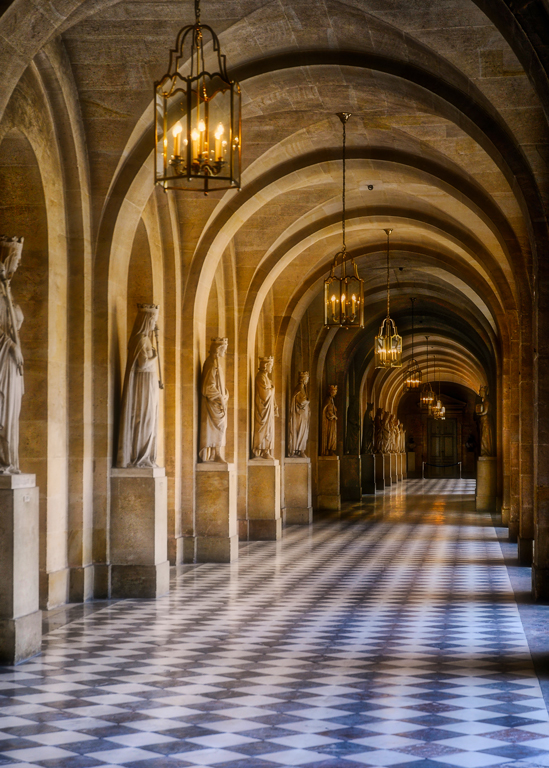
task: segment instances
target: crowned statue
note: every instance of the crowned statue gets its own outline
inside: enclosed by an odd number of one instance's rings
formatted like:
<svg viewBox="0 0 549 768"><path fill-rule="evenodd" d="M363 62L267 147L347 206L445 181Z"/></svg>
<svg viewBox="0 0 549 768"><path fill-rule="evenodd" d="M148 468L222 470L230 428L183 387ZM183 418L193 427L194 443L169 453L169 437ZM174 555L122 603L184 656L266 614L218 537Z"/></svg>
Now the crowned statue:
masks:
<svg viewBox="0 0 549 768"><path fill-rule="evenodd" d="M226 443L228 391L225 385L225 378L221 360L226 355L228 344L228 338L217 337L212 339L208 356L204 364L202 372L201 390L200 443L199 456L203 462L225 462L224 451Z"/></svg>
<svg viewBox="0 0 549 768"><path fill-rule="evenodd" d="M254 414L254 424L252 450L254 458L273 459L275 427L275 416L278 416L278 408L275 398L275 388L270 375L272 373L274 361L273 357L261 357L258 371L255 378Z"/></svg>
<svg viewBox="0 0 549 768"><path fill-rule="evenodd" d="M300 371L298 375L298 383L294 390L290 405L289 416L288 439L288 456L306 458L308 453L306 453L310 422L310 402L308 397L307 388L309 380L309 371Z"/></svg>

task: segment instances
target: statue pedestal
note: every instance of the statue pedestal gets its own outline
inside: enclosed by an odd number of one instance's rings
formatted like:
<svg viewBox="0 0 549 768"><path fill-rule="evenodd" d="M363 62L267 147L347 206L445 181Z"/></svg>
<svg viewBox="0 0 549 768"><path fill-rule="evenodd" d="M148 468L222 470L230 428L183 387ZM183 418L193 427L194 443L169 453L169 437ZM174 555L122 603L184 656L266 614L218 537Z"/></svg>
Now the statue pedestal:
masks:
<svg viewBox="0 0 549 768"><path fill-rule="evenodd" d="M402 482L404 478L404 454L400 453L396 453L397 459L397 467L398 479L401 483Z"/></svg>
<svg viewBox="0 0 549 768"><path fill-rule="evenodd" d="M215 462L204 462L196 465L196 562L223 563L232 562L238 559L237 508L237 482L235 465Z"/></svg>
<svg viewBox="0 0 549 768"><path fill-rule="evenodd" d="M394 485L399 481L398 460L398 454L394 453L390 453L391 473L391 480Z"/></svg>
<svg viewBox="0 0 549 768"><path fill-rule="evenodd" d="M39 653L41 649L42 630L39 606L39 490L36 486L36 476L32 474L0 475L0 663L12 665L23 661Z"/></svg>
<svg viewBox="0 0 549 768"><path fill-rule="evenodd" d="M385 462L383 454L375 454L375 488L376 492L384 491L385 487Z"/></svg>
<svg viewBox="0 0 549 768"><path fill-rule="evenodd" d="M169 591L169 562L167 558L167 481L164 468L133 468L115 468L111 470L111 522L110 545L111 573L111 598L156 598Z"/></svg>
<svg viewBox="0 0 549 768"><path fill-rule="evenodd" d="M361 454L361 480L362 494L375 494L376 490L376 455L372 454Z"/></svg>
<svg viewBox="0 0 549 768"><path fill-rule="evenodd" d="M415 455L415 451L410 451L406 454L407 460L407 473L409 473L414 474L416 469Z"/></svg>
<svg viewBox="0 0 549 768"><path fill-rule="evenodd" d="M401 458L402 476L402 480L407 479L407 456L404 452L400 454Z"/></svg>
<svg viewBox="0 0 549 768"><path fill-rule="evenodd" d="M284 525L296 524L307 525L312 523L313 517L311 482L311 466L309 458L295 457L289 457L284 460L284 486L285 506L282 511Z"/></svg>
<svg viewBox="0 0 549 768"><path fill-rule="evenodd" d="M496 503L497 469L497 457L486 457L480 456L477 461L476 498L476 510L490 512L495 511Z"/></svg>
<svg viewBox="0 0 549 768"><path fill-rule="evenodd" d="M360 456L347 454L341 458L341 496L343 500L360 501L362 497L361 474L361 461Z"/></svg>
<svg viewBox="0 0 549 768"><path fill-rule="evenodd" d="M340 510L341 506L340 485L340 460L338 456L320 456L318 459L318 490L317 503L319 509L332 510Z"/></svg>
<svg viewBox="0 0 549 768"><path fill-rule="evenodd" d="M395 480L392 474L391 469L391 454L382 454L383 457L384 469L385 486L386 488L392 485Z"/></svg>
<svg viewBox="0 0 549 768"><path fill-rule="evenodd" d="M262 459L256 458L248 461L248 481L249 539L253 541L268 540L277 540L281 538L282 528L280 488L280 468L279 461L275 459Z"/></svg>

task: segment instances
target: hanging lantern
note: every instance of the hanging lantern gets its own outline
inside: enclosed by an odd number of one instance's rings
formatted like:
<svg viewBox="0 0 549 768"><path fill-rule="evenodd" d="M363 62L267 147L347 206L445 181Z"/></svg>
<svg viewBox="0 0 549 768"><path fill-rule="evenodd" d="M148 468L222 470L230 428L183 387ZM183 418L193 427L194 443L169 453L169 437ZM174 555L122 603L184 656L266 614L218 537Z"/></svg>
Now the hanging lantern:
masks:
<svg viewBox="0 0 549 768"><path fill-rule="evenodd" d="M204 190L204 195L211 191L240 187L241 143L241 97L239 84L229 78L226 67L226 57L221 54L219 41L212 28L200 22L200 0L195 0L195 23L180 29L175 46L170 52L169 72L155 84L155 182L167 189L190 191ZM204 49L210 40L214 59L210 64L211 71L206 69ZM184 78L179 72L180 65L190 59L190 73Z"/></svg>
<svg viewBox="0 0 549 768"><path fill-rule="evenodd" d="M402 338L398 333L395 322L390 317L390 276L389 261L390 235L393 229L385 229L387 236L387 315L382 323L378 334L375 338L374 352L375 354L375 368L393 368L402 366Z"/></svg>
<svg viewBox="0 0 549 768"><path fill-rule="evenodd" d="M412 338L411 342L412 350L412 356L404 375L404 392L416 390L421 386L422 376L420 368L414 357L414 306L415 298L411 298L412 308Z"/></svg>
<svg viewBox="0 0 549 768"><path fill-rule="evenodd" d="M431 408L431 415L437 420L445 420L445 408L442 403L441 399L440 388L440 377L439 380L439 389L438 398L434 404ZM434 358L435 382L436 387L436 361Z"/></svg>
<svg viewBox="0 0 549 768"><path fill-rule="evenodd" d="M353 258L350 259L349 274L347 266L348 261L346 252L345 223L346 147L346 124L351 115L350 113L336 113L342 122L343 128L342 218L342 249L335 255L329 277L324 281L325 327L364 328L364 280L359 277L357 267ZM341 276L335 275L339 263Z"/></svg>
<svg viewBox="0 0 549 768"><path fill-rule="evenodd" d="M429 336L425 336L427 343L427 371L426 375L427 379L427 382L424 386L421 392L420 399L420 406L423 408L428 408L430 413L431 408L435 401L435 395L431 385L428 381L429 371L429 366L428 343Z"/></svg>

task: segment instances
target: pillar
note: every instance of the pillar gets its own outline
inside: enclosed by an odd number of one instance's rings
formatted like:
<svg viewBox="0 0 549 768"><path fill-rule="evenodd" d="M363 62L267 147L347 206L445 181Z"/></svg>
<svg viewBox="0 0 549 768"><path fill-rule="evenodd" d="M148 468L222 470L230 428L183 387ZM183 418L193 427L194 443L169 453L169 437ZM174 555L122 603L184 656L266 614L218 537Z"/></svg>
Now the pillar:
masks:
<svg viewBox="0 0 549 768"><path fill-rule="evenodd" d="M382 454L383 458L384 467L385 487L389 487L395 482L394 478L392 474L391 459L391 454Z"/></svg>
<svg viewBox="0 0 549 768"><path fill-rule="evenodd" d="M282 511L283 523L287 525L297 524L304 525L312 524L313 518L311 470L310 458L298 457L285 458L284 465L284 506Z"/></svg>
<svg viewBox="0 0 549 768"><path fill-rule="evenodd" d="M341 496L343 500L360 501L362 497L361 476L361 461L360 456L348 454L341 457Z"/></svg>
<svg viewBox="0 0 549 768"><path fill-rule="evenodd" d="M228 563L238 559L237 506L237 483L235 465L215 462L197 463L195 484L196 504L196 561L200 563Z"/></svg>
<svg viewBox="0 0 549 768"><path fill-rule="evenodd" d="M36 486L36 476L32 474L0 475L0 664L16 664L35 655L40 652L42 632L39 604L39 490Z"/></svg>
<svg viewBox="0 0 549 768"><path fill-rule="evenodd" d="M282 528L280 488L280 467L278 459L265 459L255 458L248 461L248 527L250 540L277 540L281 538Z"/></svg>
<svg viewBox="0 0 549 768"><path fill-rule="evenodd" d="M477 461L476 500L476 511L494 512L496 508L497 464L497 457L492 457L480 456Z"/></svg>
<svg viewBox="0 0 549 768"><path fill-rule="evenodd" d="M375 454L375 488L376 492L380 492L384 490L386 486L385 475L385 462L383 454Z"/></svg>
<svg viewBox="0 0 549 768"><path fill-rule="evenodd" d="M376 490L376 454L361 454L361 476L362 494L375 494Z"/></svg>
<svg viewBox="0 0 549 768"><path fill-rule="evenodd" d="M169 562L167 558L167 481L164 468L133 468L116 468L111 470L111 518L110 541L111 577L111 598L156 598L169 591Z"/></svg>
<svg viewBox="0 0 549 768"><path fill-rule="evenodd" d="M340 481L340 460L338 456L322 456L318 458L318 494L317 501L319 509L338 510L341 508Z"/></svg>

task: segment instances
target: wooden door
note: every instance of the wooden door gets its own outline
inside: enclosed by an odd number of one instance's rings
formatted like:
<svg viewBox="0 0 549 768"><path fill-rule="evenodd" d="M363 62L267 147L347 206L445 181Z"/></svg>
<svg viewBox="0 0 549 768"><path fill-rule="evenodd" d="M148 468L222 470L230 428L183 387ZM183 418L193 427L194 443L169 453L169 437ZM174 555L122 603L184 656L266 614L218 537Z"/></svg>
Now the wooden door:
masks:
<svg viewBox="0 0 549 768"><path fill-rule="evenodd" d="M459 466L454 466L457 462L457 420L453 418L442 420L428 418L428 463L435 466L429 466L425 476L433 478L452 478L459 477Z"/></svg>

